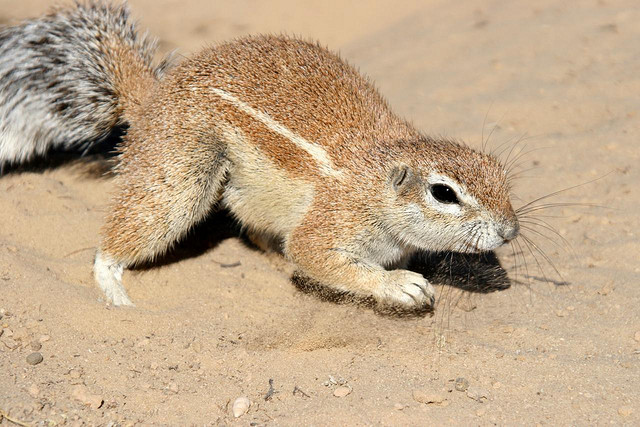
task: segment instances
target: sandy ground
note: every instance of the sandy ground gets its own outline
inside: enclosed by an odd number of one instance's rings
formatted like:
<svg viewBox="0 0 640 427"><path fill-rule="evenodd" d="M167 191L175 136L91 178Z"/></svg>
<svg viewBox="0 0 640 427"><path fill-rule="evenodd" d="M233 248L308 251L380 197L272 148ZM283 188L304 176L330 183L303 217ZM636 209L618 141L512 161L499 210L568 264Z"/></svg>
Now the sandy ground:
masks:
<svg viewBox="0 0 640 427"><path fill-rule="evenodd" d="M394 107L426 133L459 138L478 149L491 131L488 147L524 147L523 176L518 180L516 205L574 185L585 184L557 195L546 202L584 204L537 212L558 234L541 227L524 232L542 249L559 273L537 252L535 259L525 241L497 253L516 284L504 291L482 294L441 286L435 315L410 319L383 316L366 307L337 304L301 292L289 281L293 268L277 256L260 253L241 242L230 223L215 216L193 234L172 259L148 269L126 272L124 279L137 308L117 310L106 305L91 278L91 264L102 218L113 187L108 178L97 178L83 166L71 165L6 175L0 178L0 404L5 426L12 420L41 425L221 424L254 425L335 425L514 424L567 425L640 424L640 244L638 233L640 106L640 8L636 1L435 1L351 2L140 0L129 2L140 23L162 39L162 51L192 52L209 43L255 32L288 32L322 40L373 78ZM0 1L0 19L5 23L43 12L50 1ZM236 420L231 413L232 402L242 395L252 402L248 412ZM34 350L42 354L43 362L32 366L26 359ZM270 379L274 393L267 398Z"/></svg>

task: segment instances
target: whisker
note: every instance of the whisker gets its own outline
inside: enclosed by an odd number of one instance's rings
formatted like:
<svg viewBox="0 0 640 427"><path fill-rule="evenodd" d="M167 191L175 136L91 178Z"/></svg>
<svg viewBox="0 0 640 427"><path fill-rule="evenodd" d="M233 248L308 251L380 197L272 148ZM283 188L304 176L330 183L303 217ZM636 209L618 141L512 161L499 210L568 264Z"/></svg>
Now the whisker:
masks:
<svg viewBox="0 0 640 427"><path fill-rule="evenodd" d="M508 148L508 144L512 143L515 140L517 140L511 148L512 151L515 146L525 141L530 141L528 140L535 138L532 136L526 136L526 132L518 136L514 136L508 139L493 150L490 154L497 158L501 157ZM497 151L502 148L504 148L500 151Z"/></svg>
<svg viewBox="0 0 640 427"><path fill-rule="evenodd" d="M515 279L517 282L518 273L517 258L515 246L514 241L511 241L509 244L512 251L512 254L514 262L513 268L514 272Z"/></svg>
<svg viewBox="0 0 640 427"><path fill-rule="evenodd" d="M523 261L525 272L524 276L525 280L519 283L524 284L530 292L529 295L530 303L531 301L531 293L532 287L529 270L529 266L525 254L523 247L519 241L515 241L520 249L520 257ZM533 257L540 269L540 265L538 261L535 257ZM530 253L532 253L530 248L528 248Z"/></svg>
<svg viewBox="0 0 640 427"><path fill-rule="evenodd" d="M534 233L539 236L546 239L558 248L561 249L569 249L566 247L562 247L559 243L549 236L546 235L538 230L535 229L530 227L522 227L523 230Z"/></svg>
<svg viewBox="0 0 640 427"><path fill-rule="evenodd" d="M521 151L509 162L505 162L504 166L509 176L517 167L516 162L534 152L548 149L551 147L540 147L529 149L531 150L524 151L525 145Z"/></svg>
<svg viewBox="0 0 640 427"><path fill-rule="evenodd" d="M520 144L530 139L530 137L526 137L526 134L520 134L522 135L512 137L508 139L495 150L491 153L497 158L500 158L508 149L509 151L503 163L507 163L514 150ZM505 147L502 150L498 151L501 147ZM511 146L507 145L511 143Z"/></svg>
<svg viewBox="0 0 640 427"><path fill-rule="evenodd" d="M479 226L477 230L476 230L473 248L475 249L476 251L479 246L480 239L482 238L482 233L478 232L480 231Z"/></svg>
<svg viewBox="0 0 640 427"><path fill-rule="evenodd" d="M539 197L533 200L518 208L515 212L518 212L538 202L574 189L587 185L605 178L613 172L610 172L605 175L601 177L579 184L555 191L544 196Z"/></svg>
<svg viewBox="0 0 640 427"><path fill-rule="evenodd" d="M441 294L438 299L438 304L444 304L446 309L447 310L441 310L442 314L440 321L440 328L442 331L445 321L445 312L447 317L446 321L447 327L446 325L447 330L450 326L451 314L451 293L454 291L452 286L443 284ZM445 254L445 264L447 263L447 259L449 259L449 282L452 283L453 281L453 253L449 252Z"/></svg>
<svg viewBox="0 0 640 427"><path fill-rule="evenodd" d="M504 167L507 172L507 174L512 170L512 166L515 162L519 160L525 151L528 145L529 144L525 143L519 148L519 151L513 155L512 159L511 156L514 150L512 149L509 153L503 164L504 164Z"/></svg>
<svg viewBox="0 0 640 427"><path fill-rule="evenodd" d="M502 117L499 121L495 123L487 137L487 144L488 142L495 131L499 125L499 123L502 118L504 118L504 114Z"/></svg>
<svg viewBox="0 0 640 427"><path fill-rule="evenodd" d="M523 170L517 170L519 171L517 172L513 172L513 171L522 167L525 163L524 159L523 161L520 162L507 169L507 178L509 179L513 177L523 173ZM539 169L540 167L541 166L534 165L524 170L525 171L529 171L535 169Z"/></svg>
<svg viewBox="0 0 640 427"><path fill-rule="evenodd" d="M543 218L552 219L567 218L565 217L567 216L558 214L559 215L544 214L536 213L534 218ZM526 213L524 214L520 214L519 213L518 218L533 218L528 214L530 213Z"/></svg>
<svg viewBox="0 0 640 427"><path fill-rule="evenodd" d="M510 184L511 183L516 180L522 179L524 177L531 179L529 178L534 178L534 176L525 176L524 174L533 170L539 169L538 165L533 167L527 168L514 173L509 172L507 176L507 180Z"/></svg>
<svg viewBox="0 0 640 427"><path fill-rule="evenodd" d="M542 210L555 208L566 207L574 207L593 208L610 209L614 209L614 208L606 206L588 203L557 202L559 203L550 203L546 204L521 207L515 210L515 212L518 217Z"/></svg>
<svg viewBox="0 0 640 427"><path fill-rule="evenodd" d="M523 241L523 242L529 251L534 260L537 265L539 270L544 278L545 282L550 282L536 255L533 250L532 246L530 244L530 239L528 239L524 238L524 236L520 236L523 237ZM527 272L526 274L529 281L532 276Z"/></svg>
<svg viewBox="0 0 640 427"><path fill-rule="evenodd" d="M524 255L524 251L522 247L522 246L518 240L514 240L514 243L518 246L520 253L520 258L521 258L524 265L525 275L525 276L529 277L529 268L526 257Z"/></svg>
<svg viewBox="0 0 640 427"><path fill-rule="evenodd" d="M566 281L562 275L555 265L542 249L532 240L528 237L524 235L520 235L528 246L530 245L538 252L553 269L563 282ZM539 263L537 264L541 267L541 271L547 282L551 282L546 276ZM531 251L532 255L534 255L534 259L538 260Z"/></svg>
<svg viewBox="0 0 640 427"><path fill-rule="evenodd" d="M490 136L489 134L488 138L485 142L484 136L484 132L486 124L487 119L492 106L493 106L493 101L492 101L484 116L483 121L481 132L481 140L482 152L485 152Z"/></svg>
<svg viewBox="0 0 640 427"><path fill-rule="evenodd" d="M540 227L549 231L562 240L566 248L573 252L573 248L569 241L565 239L562 235L549 224L545 221L537 218L526 217L523 219L519 220L520 223L529 224L535 225ZM534 231L530 228L526 228L529 230Z"/></svg>

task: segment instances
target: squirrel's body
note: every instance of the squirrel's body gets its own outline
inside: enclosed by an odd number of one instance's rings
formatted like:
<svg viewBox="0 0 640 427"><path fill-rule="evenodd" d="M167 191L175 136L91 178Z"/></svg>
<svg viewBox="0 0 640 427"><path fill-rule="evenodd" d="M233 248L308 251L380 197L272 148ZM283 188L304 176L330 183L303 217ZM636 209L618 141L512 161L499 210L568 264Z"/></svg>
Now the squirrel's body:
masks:
<svg viewBox="0 0 640 427"><path fill-rule="evenodd" d="M90 16L101 37L91 43L101 46L101 63L117 65L100 70L113 85L110 111L98 114L101 130L84 131L89 124L71 124L83 131L80 140L101 138L105 122L113 126L123 120L129 125L116 170L118 191L103 230L103 240L94 268L97 280L113 304L131 304L121 284L122 268L153 259L164 252L217 205L225 206L255 238L275 242L306 276L336 289L374 297L382 303L418 308L433 304L433 288L421 275L405 270L389 270L418 250L474 252L493 249L518 235L518 223L510 203L505 169L493 158L453 142L425 137L392 112L372 84L337 56L318 45L289 37L263 36L247 37L208 49L168 70L150 65L150 43L138 41L123 9L90 3L48 17L55 22L74 14ZM17 82L0 85L1 101L12 101L21 120L0 111L0 163L19 161L62 141L59 137L30 138L40 148L18 149L18 141L34 133L16 131L15 123L29 119L33 106L6 94L6 88L16 88ZM43 106L56 105L42 94ZM131 28L130 33L113 31L122 27ZM0 45L0 55L10 49ZM122 23L111 18L121 15Z"/></svg>

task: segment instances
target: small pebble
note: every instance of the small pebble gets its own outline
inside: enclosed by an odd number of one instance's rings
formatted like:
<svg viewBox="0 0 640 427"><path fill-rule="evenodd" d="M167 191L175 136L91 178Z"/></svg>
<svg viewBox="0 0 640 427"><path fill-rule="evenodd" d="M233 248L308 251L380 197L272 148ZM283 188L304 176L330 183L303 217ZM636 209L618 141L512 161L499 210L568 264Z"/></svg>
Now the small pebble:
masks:
<svg viewBox="0 0 640 427"><path fill-rule="evenodd" d="M34 353L29 354L26 359L27 363L31 365L36 365L42 362L43 358L42 354L38 352L34 352Z"/></svg>
<svg viewBox="0 0 640 427"><path fill-rule="evenodd" d="M33 351L37 351L41 350L42 346L42 344L38 341L34 341L36 340L32 341L31 340L30 346Z"/></svg>
<svg viewBox="0 0 640 427"><path fill-rule="evenodd" d="M13 350L19 347L20 345L18 342L14 340L10 337L5 337L2 342L5 346L11 350Z"/></svg>
<svg viewBox="0 0 640 427"><path fill-rule="evenodd" d="M45 334L40 336L39 341L42 343L46 342L50 340L50 336Z"/></svg>
<svg viewBox="0 0 640 427"><path fill-rule="evenodd" d="M238 418L247 413L251 405L251 401L246 397L243 396L236 399L232 406L232 412L235 418Z"/></svg>
<svg viewBox="0 0 640 427"><path fill-rule="evenodd" d="M490 395L487 391L480 388L474 387L469 387L467 391L466 390L467 397L468 397L481 403L482 403L488 400Z"/></svg>
<svg viewBox="0 0 640 427"><path fill-rule="evenodd" d="M413 390L413 399L420 403L431 404L442 405L445 401L445 397L439 394L427 392L423 390Z"/></svg>
<svg viewBox="0 0 640 427"><path fill-rule="evenodd" d="M72 397L77 400L81 402L81 403L94 409L100 408L104 402L101 396L91 393L85 385L80 384L73 387L72 392Z"/></svg>
<svg viewBox="0 0 640 427"><path fill-rule="evenodd" d="M609 283L602 287L598 292L600 294L604 296L605 296L612 292L615 288L613 282L609 282Z"/></svg>
<svg viewBox="0 0 640 427"><path fill-rule="evenodd" d="M143 347L149 344L150 342L151 341L147 338L145 338L141 340L134 346L139 347Z"/></svg>
<svg viewBox="0 0 640 427"><path fill-rule="evenodd" d="M629 406L623 406L618 409L619 416L627 417L629 416L633 413L633 409Z"/></svg>
<svg viewBox="0 0 640 427"><path fill-rule="evenodd" d="M567 317L569 313L567 311L563 310L559 310L555 312L558 317Z"/></svg>
<svg viewBox="0 0 640 427"><path fill-rule="evenodd" d="M345 386L341 386L339 387L338 387L334 390L333 395L336 397L344 397L351 393L351 388Z"/></svg>
<svg viewBox="0 0 640 427"><path fill-rule="evenodd" d="M328 381L329 385L338 385L342 386L346 384L347 382L348 381L341 377L340 376L337 380L334 376L330 375Z"/></svg>
<svg viewBox="0 0 640 427"><path fill-rule="evenodd" d="M400 403L395 403L394 405L394 409L400 411L404 409L405 407L406 406Z"/></svg>
<svg viewBox="0 0 640 427"><path fill-rule="evenodd" d="M29 333L28 333L27 329L23 327L19 327L14 331L13 332L12 338L17 341L22 341L26 339L24 338L27 338Z"/></svg>
<svg viewBox="0 0 640 427"><path fill-rule="evenodd" d="M39 396L40 391L36 384L32 384L27 390L27 391L31 397L36 398Z"/></svg>
<svg viewBox="0 0 640 427"><path fill-rule="evenodd" d="M69 377L73 379L78 379L82 376L82 372L80 370L76 369L73 369L69 371Z"/></svg>
<svg viewBox="0 0 640 427"><path fill-rule="evenodd" d="M634 335L634 339L636 342L640 342L640 331L636 331Z"/></svg>
<svg viewBox="0 0 640 427"><path fill-rule="evenodd" d="M455 389L462 392L466 391L469 387L469 381L464 378L460 377L455 379Z"/></svg>

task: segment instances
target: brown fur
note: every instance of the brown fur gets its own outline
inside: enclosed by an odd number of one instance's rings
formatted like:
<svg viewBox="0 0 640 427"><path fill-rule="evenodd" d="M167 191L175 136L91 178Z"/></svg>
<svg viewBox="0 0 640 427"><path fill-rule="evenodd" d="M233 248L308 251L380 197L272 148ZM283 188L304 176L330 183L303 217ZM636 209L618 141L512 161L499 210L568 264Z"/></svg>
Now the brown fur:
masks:
<svg viewBox="0 0 640 427"><path fill-rule="evenodd" d="M446 214L423 207L429 174L438 173L460 184L480 205L464 214L467 221L476 216L517 226L503 167L494 158L449 141L431 139L420 134L409 123L395 115L371 83L345 62L321 46L289 37L250 36L206 50L174 68L161 82L151 81L149 73L123 74L123 88L138 94L147 90L147 96L138 96L139 104L125 104L130 128L123 144L117 179L119 191L103 230L102 254L127 267L159 256L221 201L247 229L282 241L284 252L307 276L332 287L363 295L373 295L382 303L421 307L433 303L433 289L419 275L403 270L385 271L417 249L461 250L453 237L415 243L395 232L422 215L427 227L457 227ZM409 219L407 205L422 207Z"/></svg>

